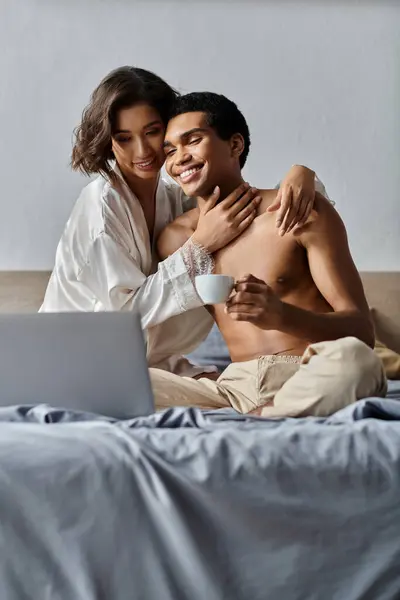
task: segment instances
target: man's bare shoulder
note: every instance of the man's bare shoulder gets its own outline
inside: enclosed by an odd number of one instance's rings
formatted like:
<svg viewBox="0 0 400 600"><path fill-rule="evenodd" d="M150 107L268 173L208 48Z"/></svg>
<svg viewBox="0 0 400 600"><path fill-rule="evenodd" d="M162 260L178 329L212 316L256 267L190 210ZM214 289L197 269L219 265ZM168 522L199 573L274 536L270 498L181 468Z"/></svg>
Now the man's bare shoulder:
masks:
<svg viewBox="0 0 400 600"><path fill-rule="evenodd" d="M332 203L320 193L316 192L315 197L314 206L311 215L310 224L314 224L314 227L319 227L323 225L326 225L334 227L340 224L344 227L343 222L339 214Z"/></svg>
<svg viewBox="0 0 400 600"><path fill-rule="evenodd" d="M199 210L197 207L186 212L178 217L172 222L165 227L159 236L157 242L157 250L160 258L165 259L173 253L183 245L196 229L199 216Z"/></svg>
<svg viewBox="0 0 400 600"><path fill-rule="evenodd" d="M188 232L192 232L196 229L199 217L199 210L197 207L184 213L178 217L173 221L166 226L161 234L162 236L164 232L168 235L168 232L179 231L185 230Z"/></svg>
<svg viewBox="0 0 400 600"><path fill-rule="evenodd" d="M347 236L345 226L339 214L331 202L319 193L316 193L313 209L306 223L295 235L302 245L307 245L314 241L318 238L318 241L324 240L329 244L337 235L339 240L343 236Z"/></svg>
<svg viewBox="0 0 400 600"><path fill-rule="evenodd" d="M176 227L191 228L195 229L196 228L199 216L199 209L196 207L186 212L179 216L173 221L167 225L165 229L172 229Z"/></svg>

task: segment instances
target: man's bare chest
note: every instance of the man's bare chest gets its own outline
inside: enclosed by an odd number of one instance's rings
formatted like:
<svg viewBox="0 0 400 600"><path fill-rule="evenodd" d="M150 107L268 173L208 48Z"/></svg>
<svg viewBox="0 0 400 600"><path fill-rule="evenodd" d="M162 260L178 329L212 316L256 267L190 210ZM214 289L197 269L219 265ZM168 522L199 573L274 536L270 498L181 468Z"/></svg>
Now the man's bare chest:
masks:
<svg viewBox="0 0 400 600"><path fill-rule="evenodd" d="M261 214L242 235L214 255L216 273L228 274L236 278L240 277L246 274L251 274L263 280L282 295L293 289L306 274L309 276L307 257L305 251L297 242L294 236L289 234L283 237L279 236L278 230L275 226L275 214Z"/></svg>

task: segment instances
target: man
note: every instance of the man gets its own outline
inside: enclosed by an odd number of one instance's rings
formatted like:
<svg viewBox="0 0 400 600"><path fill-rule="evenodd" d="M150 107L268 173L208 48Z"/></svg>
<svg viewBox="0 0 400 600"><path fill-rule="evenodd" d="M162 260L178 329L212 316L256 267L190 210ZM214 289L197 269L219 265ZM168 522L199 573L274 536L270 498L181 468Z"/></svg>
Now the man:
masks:
<svg viewBox="0 0 400 600"><path fill-rule="evenodd" d="M374 331L361 281L350 254L344 225L332 205L321 195L317 196L313 212L305 224L292 230L282 238L276 230L274 217L267 210L276 198L277 190L259 190L262 198L257 217L249 228L224 248L214 253L215 273L232 275L237 281L227 304L208 307L226 342L233 362L216 382L204 379L193 381L152 370L151 375L157 406L190 405L212 408L231 406L240 412L273 416L327 415L363 397L374 395L385 396L386 383L382 365L373 351ZM167 129L165 138L166 170L188 196L197 197L198 207L174 221L159 238L158 249L162 259L171 254L191 237L203 246L203 222L212 205L212 192L218 184L221 201L242 182L241 171L248 155L250 138L246 121L235 104L223 96L210 93L194 93L179 98Z"/></svg>

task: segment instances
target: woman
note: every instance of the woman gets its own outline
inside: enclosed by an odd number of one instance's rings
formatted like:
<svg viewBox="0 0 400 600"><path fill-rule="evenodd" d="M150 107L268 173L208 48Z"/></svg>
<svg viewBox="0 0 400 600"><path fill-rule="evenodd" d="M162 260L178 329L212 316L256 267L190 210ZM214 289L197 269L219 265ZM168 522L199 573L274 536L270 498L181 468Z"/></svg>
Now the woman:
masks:
<svg viewBox="0 0 400 600"><path fill-rule="evenodd" d="M77 130L72 155L72 169L99 176L84 188L71 214L57 249L55 266L48 285L41 311L103 311L136 310L141 313L143 327L147 334L149 364L188 375L188 362L172 357L194 347L205 337L211 326L211 319L203 308L193 285L195 275L211 272L212 265L211 253L226 245L252 222L258 202L257 190L246 185L235 190L228 199L231 207L226 210L224 203L217 204L201 222L201 245L190 239L180 250L162 262L158 262L155 251L155 241L164 226L194 205L175 184L165 182L159 175L164 162L163 142L165 126L176 95L175 91L155 74L133 67L123 67L111 72L94 91ZM307 216L312 207L314 191L314 173L303 167L297 167L290 171L283 189L298 187L293 202L287 193L273 208L282 208L277 219L281 221L282 233ZM215 189L215 202L220 193Z"/></svg>

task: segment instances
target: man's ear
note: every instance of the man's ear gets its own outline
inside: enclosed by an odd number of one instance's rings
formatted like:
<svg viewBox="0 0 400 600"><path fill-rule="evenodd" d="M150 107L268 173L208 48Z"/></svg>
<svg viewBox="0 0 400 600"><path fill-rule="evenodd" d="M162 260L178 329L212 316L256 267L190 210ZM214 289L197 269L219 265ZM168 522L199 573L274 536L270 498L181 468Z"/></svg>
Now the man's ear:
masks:
<svg viewBox="0 0 400 600"><path fill-rule="evenodd" d="M235 133L231 138L231 149L232 157L239 159L240 155L243 153L244 149L244 140L243 136L239 133Z"/></svg>

